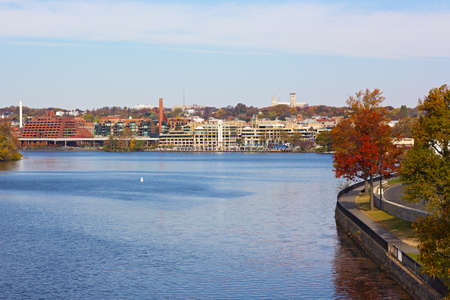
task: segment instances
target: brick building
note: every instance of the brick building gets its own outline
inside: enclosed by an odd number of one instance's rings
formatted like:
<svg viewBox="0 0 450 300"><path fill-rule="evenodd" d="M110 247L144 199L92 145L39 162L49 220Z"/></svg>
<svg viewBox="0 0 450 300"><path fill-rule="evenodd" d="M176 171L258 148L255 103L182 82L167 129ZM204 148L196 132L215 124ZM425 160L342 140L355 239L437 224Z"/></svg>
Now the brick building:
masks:
<svg viewBox="0 0 450 300"><path fill-rule="evenodd" d="M93 123L86 122L84 119L67 116L59 117L55 116L53 111L48 111L45 116L34 117L30 120L26 122L21 135L22 138L90 138L94 136L94 127Z"/></svg>

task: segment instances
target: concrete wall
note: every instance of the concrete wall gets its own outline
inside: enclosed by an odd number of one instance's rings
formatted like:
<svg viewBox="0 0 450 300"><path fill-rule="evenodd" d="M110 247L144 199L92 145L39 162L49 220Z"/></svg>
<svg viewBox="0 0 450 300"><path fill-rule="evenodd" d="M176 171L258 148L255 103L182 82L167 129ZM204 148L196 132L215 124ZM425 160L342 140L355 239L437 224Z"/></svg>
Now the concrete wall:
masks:
<svg viewBox="0 0 450 300"><path fill-rule="evenodd" d="M416 222L419 217L424 217L428 215L428 213L421 210L416 209L412 208L393 202L384 199L380 200L374 193L374 203L377 208L386 212L391 215L404 220L411 222Z"/></svg>
<svg viewBox="0 0 450 300"><path fill-rule="evenodd" d="M400 250L393 245L389 244L383 239L385 243L376 240L363 227L356 224L362 222L348 210L338 203L336 207L335 216L338 229L343 231L346 234L373 260L383 269L389 273L414 299L443 299L445 295L432 287L426 279L427 277L419 272L416 272L412 269L408 269L402 262L402 254ZM342 195L341 191L338 195ZM410 262L412 260L408 257Z"/></svg>

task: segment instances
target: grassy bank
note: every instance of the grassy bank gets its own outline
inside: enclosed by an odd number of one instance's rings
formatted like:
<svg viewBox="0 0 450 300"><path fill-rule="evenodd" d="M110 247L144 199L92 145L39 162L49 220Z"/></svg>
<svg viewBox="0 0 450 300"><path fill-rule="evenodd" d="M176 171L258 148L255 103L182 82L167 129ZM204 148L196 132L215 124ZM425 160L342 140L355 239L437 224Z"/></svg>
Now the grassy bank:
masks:
<svg viewBox="0 0 450 300"><path fill-rule="evenodd" d="M388 186L391 186L398 183L402 183L403 182L401 177L400 176L396 176L398 177L395 177L391 179L388 180L387 183Z"/></svg>
<svg viewBox="0 0 450 300"><path fill-rule="evenodd" d="M412 227L412 223L395 217L383 211L378 209L370 210L370 198L368 194L362 194L356 197L355 201L359 209L364 213L372 220L380 225L404 242L412 246L417 246L416 234Z"/></svg>

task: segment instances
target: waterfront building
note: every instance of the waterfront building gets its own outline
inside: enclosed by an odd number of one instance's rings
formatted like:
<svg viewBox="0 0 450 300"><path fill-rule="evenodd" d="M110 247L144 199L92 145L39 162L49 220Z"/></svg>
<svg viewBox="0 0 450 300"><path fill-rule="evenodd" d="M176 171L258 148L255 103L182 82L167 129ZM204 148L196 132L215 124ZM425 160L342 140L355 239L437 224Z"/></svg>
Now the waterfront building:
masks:
<svg viewBox="0 0 450 300"><path fill-rule="evenodd" d="M299 124L306 128L312 128L316 130L323 129L323 128L330 129L335 127L338 121L336 120L337 119L318 116L314 116L314 117L306 119L303 120L299 122Z"/></svg>
<svg viewBox="0 0 450 300"><path fill-rule="evenodd" d="M200 151L234 151L238 150L239 127L232 124L225 124L221 121L217 122L202 124L192 123L179 129L174 129L170 130L166 133L161 134L159 142L161 148L166 148L179 150Z"/></svg>
<svg viewBox="0 0 450 300"><path fill-rule="evenodd" d="M240 129L242 128L237 125L239 124L228 123L224 123L220 122L218 125L219 132L218 139L218 146L220 151L231 151L240 150L241 143L240 134Z"/></svg>
<svg viewBox="0 0 450 300"><path fill-rule="evenodd" d="M218 128L216 124L205 124L194 129L194 150L201 151L213 151L217 149L218 141Z"/></svg>
<svg viewBox="0 0 450 300"><path fill-rule="evenodd" d="M176 117L178 118L167 118L167 126L171 129L173 129L181 127L187 125L190 121L190 120L186 118L182 118Z"/></svg>
<svg viewBox="0 0 450 300"><path fill-rule="evenodd" d="M184 151L194 151L194 134L192 129L189 125L179 129L175 129L171 130L167 133L161 134L159 138L159 143L162 148L167 149L174 149Z"/></svg>
<svg viewBox="0 0 450 300"><path fill-rule="evenodd" d="M20 137L27 138L79 138L77 137L89 138L94 136L94 127L93 123L87 122L81 118L76 118L68 116L60 117L55 116L53 111L48 111L45 116L34 117L26 122Z"/></svg>
<svg viewBox="0 0 450 300"><path fill-rule="evenodd" d="M66 116L58 117L51 110L44 116L28 119L21 135L24 142L50 140L55 144L61 142L79 145L80 140L69 140L73 138L89 138L83 142L91 143L95 147L94 139L100 145L110 136L119 137L136 137L136 139L158 141L160 150L197 151L278 151L296 148L296 141L303 140L314 141L319 132L333 128L337 122L337 119L316 116L305 120L297 117L284 120L273 120L253 118L248 122L241 120L232 120L226 121L210 117L207 121L199 118L166 118L163 113L163 107L161 102L159 120L124 118L117 116L104 117L94 123L90 123L79 117ZM57 141L54 139L70 139Z"/></svg>
<svg viewBox="0 0 450 300"><path fill-rule="evenodd" d="M153 121L149 119L123 119L119 117L106 117L99 120L101 121L95 124L95 136L101 136L105 137L110 136L121 136L126 128L129 128L132 136L143 137L152 137L157 136L157 131Z"/></svg>
<svg viewBox="0 0 450 300"><path fill-rule="evenodd" d="M318 131L310 128L306 128L296 123L288 122L265 120L254 120L249 123L242 121L224 121L215 119L211 119L206 122L197 123L192 122L185 126L175 129L171 129L160 135L159 145L161 149L168 149L188 151L258 151L262 150L266 151L285 149L289 147L289 139L294 135L298 138L306 140L314 140Z"/></svg>

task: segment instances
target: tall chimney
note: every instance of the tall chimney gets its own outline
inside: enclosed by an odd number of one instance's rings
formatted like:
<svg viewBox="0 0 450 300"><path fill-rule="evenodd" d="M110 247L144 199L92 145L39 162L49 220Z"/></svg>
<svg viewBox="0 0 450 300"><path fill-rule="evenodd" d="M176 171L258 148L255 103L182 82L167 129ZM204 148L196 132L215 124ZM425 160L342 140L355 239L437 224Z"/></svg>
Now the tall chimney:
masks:
<svg viewBox="0 0 450 300"><path fill-rule="evenodd" d="M159 101L159 133L163 132L162 131L162 124L164 115L163 108L163 98L160 98Z"/></svg>
<svg viewBox="0 0 450 300"><path fill-rule="evenodd" d="M22 115L22 100L19 100L19 128L21 129L23 127L22 118L23 118Z"/></svg>

